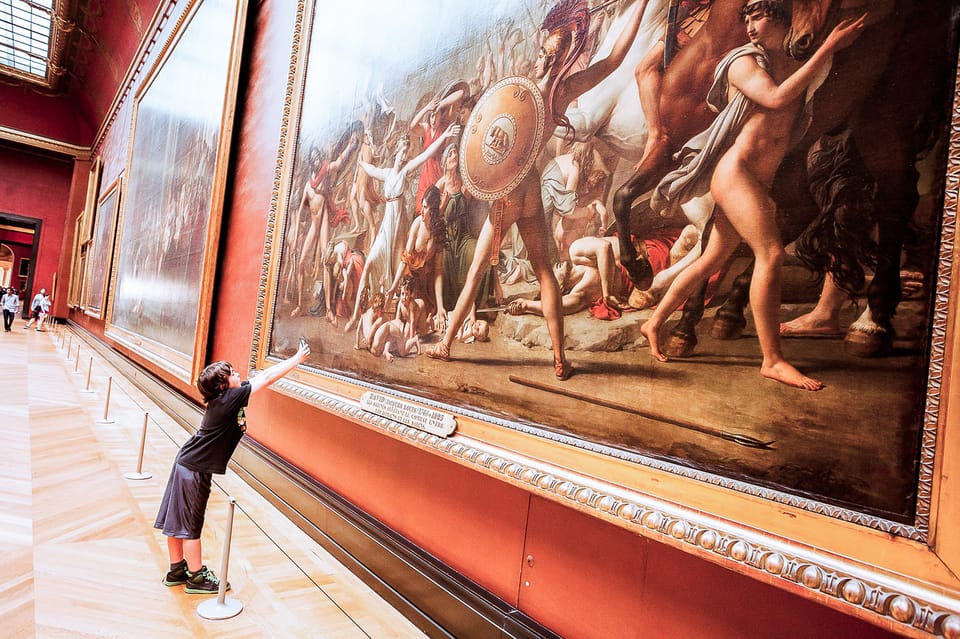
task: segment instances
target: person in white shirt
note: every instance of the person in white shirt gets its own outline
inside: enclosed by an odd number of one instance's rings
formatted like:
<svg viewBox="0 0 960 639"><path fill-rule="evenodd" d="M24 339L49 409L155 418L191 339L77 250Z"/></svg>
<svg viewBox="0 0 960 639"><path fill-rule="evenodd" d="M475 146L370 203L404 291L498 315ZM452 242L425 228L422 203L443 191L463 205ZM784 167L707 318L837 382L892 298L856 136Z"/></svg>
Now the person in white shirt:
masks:
<svg viewBox="0 0 960 639"><path fill-rule="evenodd" d="M43 325L49 311L51 303L50 299L46 292L46 288L41 288L40 292L33 297L31 304L31 316L24 328L26 330L30 328L35 320L37 321L37 331L43 331Z"/></svg>
<svg viewBox="0 0 960 639"><path fill-rule="evenodd" d="M20 300L18 295L13 287L10 287L5 290L3 295L0 299L0 307L2 307L4 320L4 328L5 332L10 332L12 327L15 316L20 306Z"/></svg>

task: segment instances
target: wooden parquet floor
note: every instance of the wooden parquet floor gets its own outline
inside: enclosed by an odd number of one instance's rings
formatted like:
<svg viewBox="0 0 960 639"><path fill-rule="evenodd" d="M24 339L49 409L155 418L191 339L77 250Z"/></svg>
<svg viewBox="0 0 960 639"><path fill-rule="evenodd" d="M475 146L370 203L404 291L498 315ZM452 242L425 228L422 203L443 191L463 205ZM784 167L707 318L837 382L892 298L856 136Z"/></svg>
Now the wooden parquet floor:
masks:
<svg viewBox="0 0 960 639"><path fill-rule="evenodd" d="M10 333L0 332L0 620L2 639L55 638L155 638L204 637L411 638L425 636L232 472L215 476L203 538L205 562L218 572L231 495L236 501L228 578L233 588L227 595L243 603L242 613L230 619L213 621L200 618L195 608L210 596L186 595L182 587L166 588L160 581L168 566L165 538L152 526L173 457L188 434L107 363L81 346L80 364L76 364L76 340L64 326L57 332L24 331L19 320ZM154 477L141 481L126 480L123 473L136 470L145 412L148 425L142 468ZM113 379L107 423L102 424L108 376ZM90 356L93 360L90 392L85 391Z"/></svg>

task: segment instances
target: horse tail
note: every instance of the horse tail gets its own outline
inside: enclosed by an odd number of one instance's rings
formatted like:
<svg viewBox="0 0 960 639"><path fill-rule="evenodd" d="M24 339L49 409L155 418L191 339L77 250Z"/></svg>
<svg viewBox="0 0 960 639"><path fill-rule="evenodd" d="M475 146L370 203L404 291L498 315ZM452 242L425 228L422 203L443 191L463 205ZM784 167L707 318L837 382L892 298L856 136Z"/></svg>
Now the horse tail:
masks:
<svg viewBox="0 0 960 639"><path fill-rule="evenodd" d="M810 191L820 211L816 218L796 241L796 256L815 273L830 273L839 288L852 296L861 291L865 284L865 268L877 266L878 246L871 233L876 222L876 182L867 170L847 128L838 134L822 136L813 146L808 154L807 167Z"/></svg>

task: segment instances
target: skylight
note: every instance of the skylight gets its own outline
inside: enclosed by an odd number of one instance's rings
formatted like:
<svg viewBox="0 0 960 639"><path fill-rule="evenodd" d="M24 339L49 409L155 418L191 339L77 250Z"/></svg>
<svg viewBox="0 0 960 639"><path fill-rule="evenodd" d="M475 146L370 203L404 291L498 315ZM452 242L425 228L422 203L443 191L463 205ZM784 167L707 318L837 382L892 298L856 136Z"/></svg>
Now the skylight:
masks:
<svg viewBox="0 0 960 639"><path fill-rule="evenodd" d="M53 0L0 0L0 64L19 72L43 80L47 78L52 22Z"/></svg>

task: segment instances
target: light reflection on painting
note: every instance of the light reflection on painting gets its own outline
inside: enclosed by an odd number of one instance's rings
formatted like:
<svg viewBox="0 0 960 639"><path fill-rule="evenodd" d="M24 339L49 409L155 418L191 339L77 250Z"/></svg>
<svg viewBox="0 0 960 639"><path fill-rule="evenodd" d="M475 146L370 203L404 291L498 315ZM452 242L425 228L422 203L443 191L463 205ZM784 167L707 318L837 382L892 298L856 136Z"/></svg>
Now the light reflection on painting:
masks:
<svg viewBox="0 0 960 639"><path fill-rule="evenodd" d="M110 322L114 325L165 346L188 357L193 357L200 303L208 223L210 219L219 139L230 56L230 46L209 47L210 42L231 43L235 3L224 0L204 0L138 103L128 183L124 204L119 244L116 289Z"/></svg>

